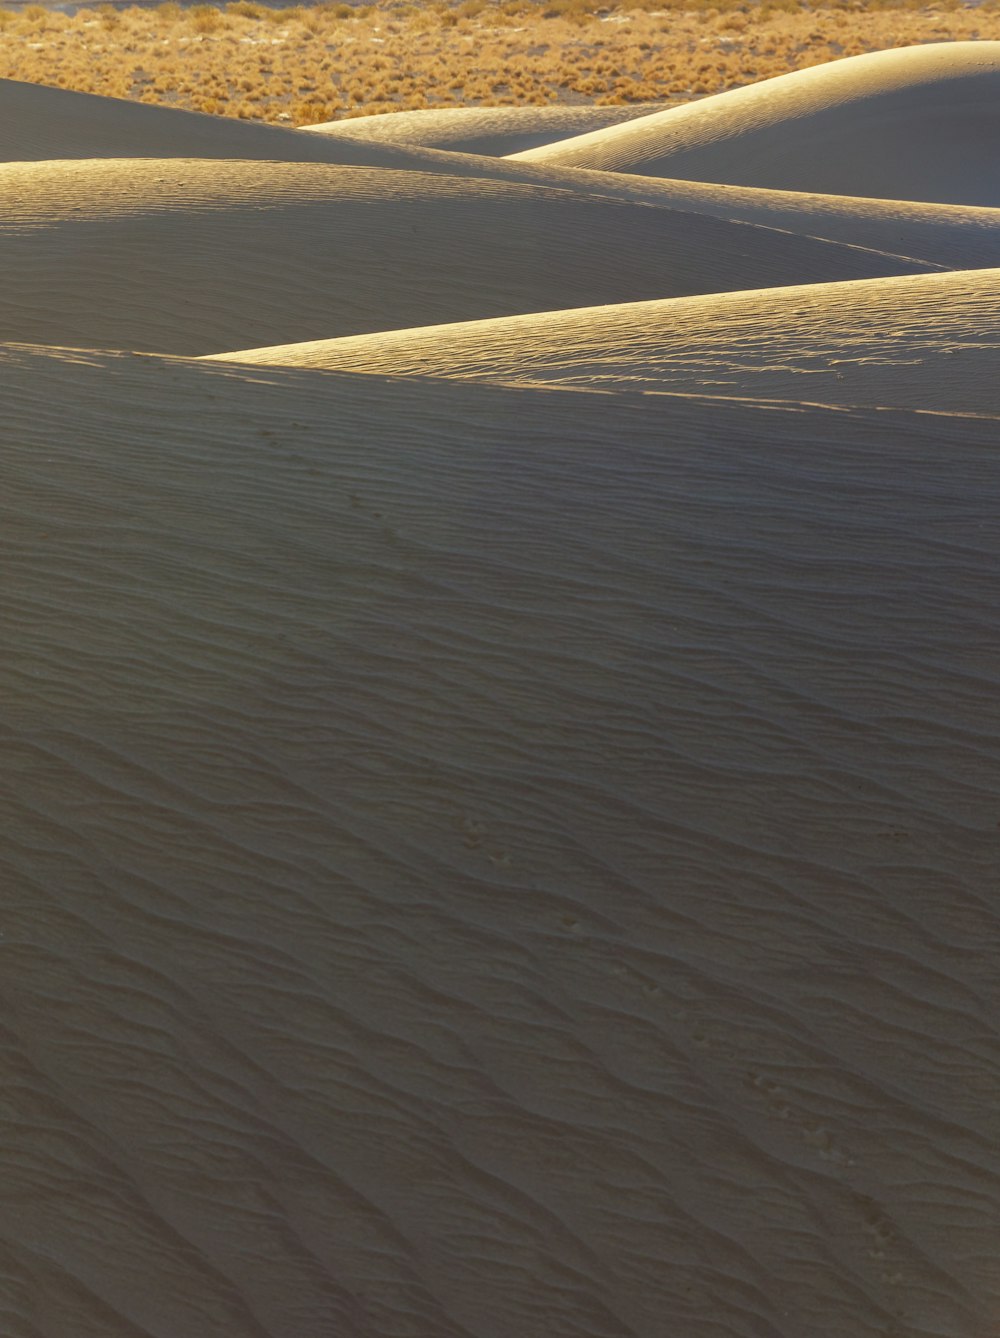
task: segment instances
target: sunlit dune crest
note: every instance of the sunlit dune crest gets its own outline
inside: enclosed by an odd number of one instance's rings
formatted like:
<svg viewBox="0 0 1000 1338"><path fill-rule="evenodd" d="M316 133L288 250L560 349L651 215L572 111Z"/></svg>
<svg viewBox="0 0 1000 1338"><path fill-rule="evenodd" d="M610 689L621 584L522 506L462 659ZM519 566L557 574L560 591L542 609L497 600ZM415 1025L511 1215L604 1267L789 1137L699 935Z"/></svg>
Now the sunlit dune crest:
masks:
<svg viewBox="0 0 1000 1338"><path fill-rule="evenodd" d="M382 114L336 121L305 127L309 131L350 138L416 145L459 152L502 156L626 122L662 109L658 106L575 106L554 105L550 106L443 108Z"/></svg>
<svg viewBox="0 0 1000 1338"><path fill-rule="evenodd" d="M14 1338L844 1338L986 1338L1000 1313L1000 1022L1000 680L1000 208L990 167L997 46L965 43L849 60L672 111L479 108L293 131L0 81L0 601L5 783L0 789L2 1028L0 1327ZM519 135L550 142L510 157Z"/></svg>
<svg viewBox="0 0 1000 1338"><path fill-rule="evenodd" d="M784 75L546 147L525 151L522 160L790 190L994 206L1000 203L997 144L1000 133L1000 42L955 42L867 54Z"/></svg>
<svg viewBox="0 0 1000 1338"><path fill-rule="evenodd" d="M1000 415L1000 269L814 285L553 312L231 353L226 360L277 365L611 390L653 390L852 405L884 405Z"/></svg>
<svg viewBox="0 0 1000 1338"><path fill-rule="evenodd" d="M240 346L342 335L604 302L618 302L796 282L845 279L927 271L927 262L752 224L607 198L599 193L464 176L284 163L122 159L0 166L0 182L13 228L5 244L10 277L0 290L0 338L37 343L63 343L199 356Z"/></svg>

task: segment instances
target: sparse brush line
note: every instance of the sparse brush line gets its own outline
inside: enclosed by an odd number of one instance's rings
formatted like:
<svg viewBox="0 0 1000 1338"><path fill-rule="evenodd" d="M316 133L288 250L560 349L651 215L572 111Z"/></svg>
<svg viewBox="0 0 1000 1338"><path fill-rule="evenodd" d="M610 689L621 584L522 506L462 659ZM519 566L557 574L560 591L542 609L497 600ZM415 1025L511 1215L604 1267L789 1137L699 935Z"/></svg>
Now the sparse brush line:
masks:
<svg viewBox="0 0 1000 1338"><path fill-rule="evenodd" d="M460 0L456 3L270 7L247 0L185 8L171 0L154 8L85 7L72 16L33 3L20 10L0 9L0 76L248 119L301 125L389 111L460 105L611 105L688 99L755 82L780 73L867 51L924 42L1000 38L1000 0L986 0L974 9L949 0L930 8L899 0L836 0L806 8L803 0L619 0L612 8L593 0Z"/></svg>

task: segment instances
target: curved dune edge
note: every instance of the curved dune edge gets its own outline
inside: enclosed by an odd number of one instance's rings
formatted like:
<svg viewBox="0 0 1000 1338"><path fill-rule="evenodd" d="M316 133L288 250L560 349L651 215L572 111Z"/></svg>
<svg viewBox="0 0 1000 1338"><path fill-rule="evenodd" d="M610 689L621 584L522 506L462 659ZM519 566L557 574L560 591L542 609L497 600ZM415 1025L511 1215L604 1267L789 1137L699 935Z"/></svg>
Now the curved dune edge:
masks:
<svg viewBox="0 0 1000 1338"><path fill-rule="evenodd" d="M378 114L302 127L305 131L341 137L420 146L465 153L500 156L550 144L557 140L620 124L663 109L666 104L634 104L623 106L593 106L453 107Z"/></svg>
<svg viewBox="0 0 1000 1338"><path fill-rule="evenodd" d="M931 264L964 269L994 268L1000 265L1000 209L984 207L823 195L664 179L655 187L653 178L619 176L609 173L570 169L590 191L615 179L639 184L634 199L735 221L755 222L777 229L902 255Z"/></svg>
<svg viewBox="0 0 1000 1338"><path fill-rule="evenodd" d="M995 693L996 547L985 520L1000 489L995 427L957 415L791 409L668 396L607 396L8 347L3 352L3 619L11 634L0 668L12 785L0 794L5 865L4 988L8 1166L0 1196L20 1225L4 1264L55 1315L112 1338L171 1331L221 1338L399 1331L482 1338L544 1313L554 1331L657 1338L668 1313L694 1338L717 1334L872 1332L887 1322L979 1333L1000 1300L979 1214L1000 1192L995 1122L996 971L980 950L999 930L989 897L1000 767Z"/></svg>
<svg viewBox="0 0 1000 1338"><path fill-rule="evenodd" d="M995 146L1000 126L1000 42L959 42L925 45L858 56L791 73L674 108L632 122L515 155L517 160L799 191L994 206L1000 204Z"/></svg>
<svg viewBox="0 0 1000 1338"><path fill-rule="evenodd" d="M1000 269L837 283L562 311L224 354L222 361L411 376L442 376L467 380L614 390L664 391L835 404L909 407L1000 415Z"/></svg>
<svg viewBox="0 0 1000 1338"><path fill-rule="evenodd" d="M198 355L256 346L550 309L724 290L928 271L928 263L744 223L532 184L425 173L290 163L120 159L0 166L0 189L5 197L7 279L0 289L0 336L8 340Z"/></svg>
<svg viewBox="0 0 1000 1338"><path fill-rule="evenodd" d="M296 130L10 80L0 79L0 162L24 162L63 159L119 158L193 158L352 163L383 166L408 165L413 161L405 148L320 136L304 135Z"/></svg>

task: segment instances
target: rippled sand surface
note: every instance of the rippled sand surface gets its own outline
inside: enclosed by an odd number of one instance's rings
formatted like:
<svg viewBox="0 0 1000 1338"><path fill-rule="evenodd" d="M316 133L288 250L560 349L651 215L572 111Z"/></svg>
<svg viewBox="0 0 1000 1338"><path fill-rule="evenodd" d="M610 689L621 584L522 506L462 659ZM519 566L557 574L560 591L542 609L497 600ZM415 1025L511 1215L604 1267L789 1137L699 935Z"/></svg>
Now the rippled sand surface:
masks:
<svg viewBox="0 0 1000 1338"><path fill-rule="evenodd" d="M1000 1316L1000 656L1000 406L997 321L1000 209L930 188L903 200L633 171L632 138L644 124L645 172L689 111L654 112L596 132L624 138L620 164L502 159L421 144L414 122L361 139L257 127L21 85L1 83L0 522L4 782L1 788L0 1329L12 1338L804 1338L990 1338ZM974 109L983 45L878 56L896 117L926 114L926 60ZM798 76L798 117L826 106L835 66ZM864 153L864 99L847 126ZM728 94L697 104L725 121Z"/></svg>

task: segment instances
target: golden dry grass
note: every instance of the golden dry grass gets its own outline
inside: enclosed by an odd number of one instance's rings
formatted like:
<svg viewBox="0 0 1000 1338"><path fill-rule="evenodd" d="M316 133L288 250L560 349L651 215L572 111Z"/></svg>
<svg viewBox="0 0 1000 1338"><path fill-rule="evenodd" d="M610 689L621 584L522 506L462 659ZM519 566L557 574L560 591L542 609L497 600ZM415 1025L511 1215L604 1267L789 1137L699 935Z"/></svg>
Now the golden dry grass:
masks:
<svg viewBox="0 0 1000 1338"><path fill-rule="evenodd" d="M927 7L894 0L862 6L851 0L805 9L795 0L629 0L598 8L599 0L456 0L431 6L380 3L354 8L346 4L268 8L249 0L225 6L162 4L152 9L83 8L71 16L31 4L20 11L0 10L0 76L256 120L303 124L386 111L450 105L647 102L704 95L843 56L920 42L1000 38L1000 0L969 9L949 0Z"/></svg>

